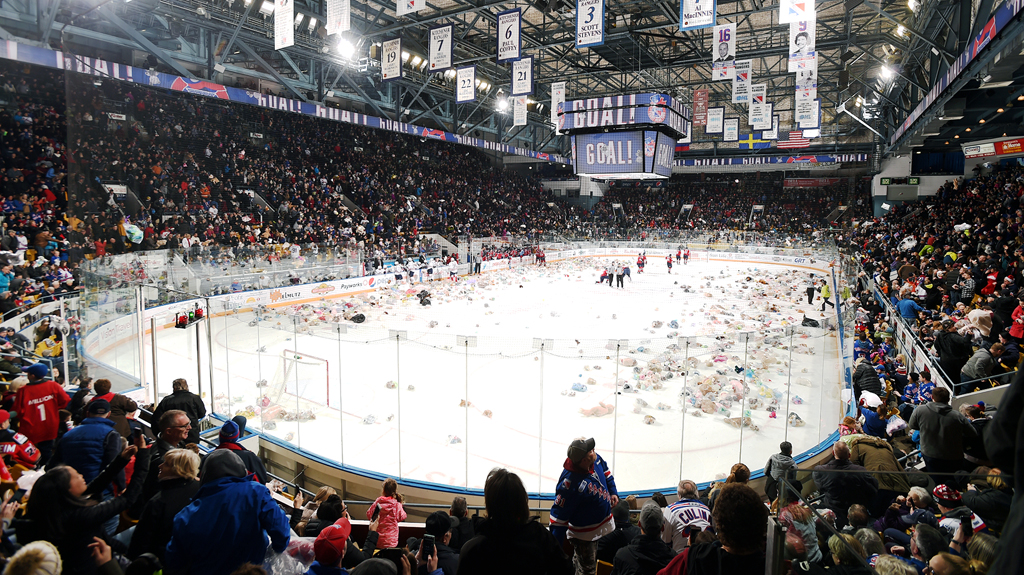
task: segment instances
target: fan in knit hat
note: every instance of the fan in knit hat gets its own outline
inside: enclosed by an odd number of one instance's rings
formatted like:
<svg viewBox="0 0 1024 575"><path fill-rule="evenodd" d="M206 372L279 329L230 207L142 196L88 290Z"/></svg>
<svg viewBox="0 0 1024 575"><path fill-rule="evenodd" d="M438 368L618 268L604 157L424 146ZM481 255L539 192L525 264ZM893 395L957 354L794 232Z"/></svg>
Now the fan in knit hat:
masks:
<svg viewBox="0 0 1024 575"><path fill-rule="evenodd" d="M933 490L932 495L936 499L937 503L941 504L945 507L954 508L962 505L962 497L959 491L944 484L940 484Z"/></svg>
<svg viewBox="0 0 1024 575"><path fill-rule="evenodd" d="M27 544L11 557L4 571L4 575L60 575L62 571L62 564L59 552L53 544L47 541L40 540Z"/></svg>

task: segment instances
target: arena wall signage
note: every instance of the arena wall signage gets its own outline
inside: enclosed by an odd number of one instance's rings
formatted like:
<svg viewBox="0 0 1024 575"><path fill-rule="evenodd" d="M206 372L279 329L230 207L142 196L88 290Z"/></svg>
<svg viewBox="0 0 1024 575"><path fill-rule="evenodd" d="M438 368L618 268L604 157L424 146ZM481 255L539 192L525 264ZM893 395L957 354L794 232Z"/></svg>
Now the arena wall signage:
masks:
<svg viewBox="0 0 1024 575"><path fill-rule="evenodd" d="M563 103L558 123L559 130L569 130L629 126L637 124L661 124L673 129L683 136L687 133L686 121L691 119L690 110L667 94L641 93L620 96L567 101Z"/></svg>
<svg viewBox="0 0 1024 575"><path fill-rule="evenodd" d="M828 164L850 162L864 162L868 160L868 154L842 154L840 155L781 156L712 158L700 159L678 159L673 164L678 167L744 165L771 164Z"/></svg>
<svg viewBox="0 0 1024 575"><path fill-rule="evenodd" d="M270 96L247 90L226 86L203 80L192 79L82 56L67 57L62 53L47 49L24 45L11 41L0 41L0 58L149 86L290 112L416 136L432 138L501 153L526 157L568 165L571 161L565 156L534 151L502 143L498 143L376 117L282 97Z"/></svg>
<svg viewBox="0 0 1024 575"><path fill-rule="evenodd" d="M925 96L893 134L889 144L894 145L957 78L966 70L968 66L987 45L1017 16L1024 4L1024 0L1007 0L988 21L982 30L969 44L966 49L949 67L946 73L941 76Z"/></svg>

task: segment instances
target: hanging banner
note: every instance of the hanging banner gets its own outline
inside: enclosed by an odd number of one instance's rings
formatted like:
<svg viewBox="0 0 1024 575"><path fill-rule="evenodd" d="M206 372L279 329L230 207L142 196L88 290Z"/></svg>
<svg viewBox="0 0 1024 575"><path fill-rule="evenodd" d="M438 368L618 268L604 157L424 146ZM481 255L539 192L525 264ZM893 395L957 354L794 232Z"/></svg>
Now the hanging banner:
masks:
<svg viewBox="0 0 1024 575"><path fill-rule="evenodd" d="M717 10L717 0L682 0L680 4L680 31L700 29L714 26Z"/></svg>
<svg viewBox="0 0 1024 575"><path fill-rule="evenodd" d="M678 141L677 143L682 144L690 144L692 141L692 127L693 127L691 122L686 122L686 126L687 128L686 132L686 136Z"/></svg>
<svg viewBox="0 0 1024 575"><path fill-rule="evenodd" d="M796 102L815 100L816 97L817 79L817 63L815 58L807 68L801 69L796 72Z"/></svg>
<svg viewBox="0 0 1024 575"><path fill-rule="evenodd" d="M429 29L429 72L440 72L452 68L453 39L453 25L450 24Z"/></svg>
<svg viewBox="0 0 1024 575"><path fill-rule="evenodd" d="M707 122L705 129L705 134L721 134L723 131L724 107L709 107Z"/></svg>
<svg viewBox="0 0 1024 575"><path fill-rule="evenodd" d="M426 0L397 0L396 9L396 15L400 17L420 11L426 5Z"/></svg>
<svg viewBox="0 0 1024 575"><path fill-rule="evenodd" d="M577 0L576 15L576 37L575 42L576 48L581 48L604 45L604 38L605 6L603 0Z"/></svg>
<svg viewBox="0 0 1024 575"><path fill-rule="evenodd" d="M385 81L391 81L396 80L402 77L402 61L401 57L402 49L402 41L400 37L382 42L381 62L382 78Z"/></svg>
<svg viewBox="0 0 1024 575"><path fill-rule="evenodd" d="M732 103L749 103L750 99L751 73L752 61L750 60L735 61L735 74L733 80Z"/></svg>
<svg viewBox="0 0 1024 575"><path fill-rule="evenodd" d="M754 129L766 132L771 130L773 126L772 122L774 105L771 103L765 103L763 104L752 104L751 111L751 124ZM756 116L754 106L758 106L756 110Z"/></svg>
<svg viewBox="0 0 1024 575"><path fill-rule="evenodd" d="M820 100L816 99L808 101L797 101L795 107L794 114L794 118L798 128L805 129L813 129L819 127L819 122Z"/></svg>
<svg viewBox="0 0 1024 575"><path fill-rule="evenodd" d="M551 96L550 111L552 124L556 126L556 134L560 128L560 120L558 113L565 101L565 82L557 82L551 84Z"/></svg>
<svg viewBox="0 0 1024 575"><path fill-rule="evenodd" d="M294 17L294 5L293 0L275 0L276 7L274 11L274 22L275 50L280 50L294 45L294 30L295 26Z"/></svg>
<svg viewBox="0 0 1024 575"><path fill-rule="evenodd" d="M526 96L513 97L514 119L514 126L525 126L527 123L527 100Z"/></svg>
<svg viewBox="0 0 1024 575"><path fill-rule="evenodd" d="M456 103L463 103L475 101L476 87L475 66L456 68Z"/></svg>
<svg viewBox="0 0 1024 575"><path fill-rule="evenodd" d="M521 8L511 9L497 14L497 62L505 62L519 59L521 54Z"/></svg>
<svg viewBox="0 0 1024 575"><path fill-rule="evenodd" d="M709 94L707 89L698 89L694 91L692 123L695 126L705 126L707 122L708 96Z"/></svg>
<svg viewBox="0 0 1024 575"><path fill-rule="evenodd" d="M714 44L713 61L713 80L725 80L733 78L735 59L735 24L731 23L722 25L715 26L713 40Z"/></svg>
<svg viewBox="0 0 1024 575"><path fill-rule="evenodd" d="M815 17L815 11L814 0L780 0L779 11L779 23L783 24L812 19Z"/></svg>
<svg viewBox="0 0 1024 575"><path fill-rule="evenodd" d="M750 103L752 104L756 103L763 104L765 103L767 84L752 84L750 87L750 96L751 98Z"/></svg>
<svg viewBox="0 0 1024 575"><path fill-rule="evenodd" d="M777 140L778 138L779 121L780 115L773 115L772 117L771 130L764 130L762 133L762 139L769 140Z"/></svg>
<svg viewBox="0 0 1024 575"><path fill-rule="evenodd" d="M815 43L815 19L790 22L790 50L788 64L788 72L794 72L807 67L809 61L816 60Z"/></svg>
<svg viewBox="0 0 1024 575"><path fill-rule="evenodd" d="M739 118L728 118L724 120L723 127L723 140L727 142L733 142L738 141L739 131L738 133L739 123Z"/></svg>
<svg viewBox="0 0 1024 575"><path fill-rule="evenodd" d="M533 56L527 56L512 62L512 77L511 82L510 95L515 96L519 96L533 94L534 89L533 78Z"/></svg>
<svg viewBox="0 0 1024 575"><path fill-rule="evenodd" d="M350 0L327 0L326 33L330 35L350 30Z"/></svg>

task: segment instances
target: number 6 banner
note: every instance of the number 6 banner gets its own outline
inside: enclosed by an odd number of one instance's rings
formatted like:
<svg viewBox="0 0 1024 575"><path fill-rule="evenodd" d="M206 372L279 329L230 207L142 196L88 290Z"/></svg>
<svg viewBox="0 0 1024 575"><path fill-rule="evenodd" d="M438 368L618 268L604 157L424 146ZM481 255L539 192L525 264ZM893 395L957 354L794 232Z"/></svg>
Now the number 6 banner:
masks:
<svg viewBox="0 0 1024 575"><path fill-rule="evenodd" d="M401 38L397 38L392 40L387 40L382 43L382 53L381 58L382 80L387 81L396 80L402 78L401 42Z"/></svg>
<svg viewBox="0 0 1024 575"><path fill-rule="evenodd" d="M512 63L512 75L510 96L523 96L532 94L534 90L533 75L533 56L526 56Z"/></svg>
<svg viewBox="0 0 1024 575"><path fill-rule="evenodd" d="M576 48L604 45L604 0L577 0L576 21Z"/></svg>
<svg viewBox="0 0 1024 575"><path fill-rule="evenodd" d="M429 30L429 72L440 72L452 68L453 29L453 25L449 24L444 26L436 27Z"/></svg>
<svg viewBox="0 0 1024 575"><path fill-rule="evenodd" d="M504 11L497 14L497 62L505 62L519 59L521 54L521 8Z"/></svg>
<svg viewBox="0 0 1024 575"><path fill-rule="evenodd" d="M456 69L457 75L456 80L457 84L456 91L456 103L463 103L475 101L475 66L469 66Z"/></svg>

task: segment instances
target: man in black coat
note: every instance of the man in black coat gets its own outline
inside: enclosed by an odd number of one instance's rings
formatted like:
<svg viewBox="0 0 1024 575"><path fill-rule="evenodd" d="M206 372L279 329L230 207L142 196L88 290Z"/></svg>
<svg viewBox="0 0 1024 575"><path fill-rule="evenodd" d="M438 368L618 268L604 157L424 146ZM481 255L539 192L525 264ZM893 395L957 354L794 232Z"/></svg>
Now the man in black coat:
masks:
<svg viewBox="0 0 1024 575"><path fill-rule="evenodd" d="M442 570L445 575L456 575L458 568L459 556L448 544L452 536L452 531L458 524L458 520L444 511L435 511L427 517L425 524L425 533L434 537L435 552L437 556L437 568ZM428 574L426 565L420 565L418 572L422 575Z"/></svg>
<svg viewBox="0 0 1024 575"><path fill-rule="evenodd" d="M960 371L973 354L973 346L969 339L956 332L953 320L947 319L942 322L943 331L935 336L934 349L939 358L939 365L949 380L957 381Z"/></svg>
<svg viewBox="0 0 1024 575"><path fill-rule="evenodd" d="M612 514L615 525L614 531L598 540L597 560L612 563L616 554L620 549L625 547L637 537L641 535L641 530L631 523L628 503L623 498L612 510Z"/></svg>
<svg viewBox="0 0 1024 575"><path fill-rule="evenodd" d="M458 520L458 524L453 530L449 545L453 549L458 553L461 549L462 545L467 542L475 536L475 526L473 520L469 517L468 510L468 505L465 497L459 496L455 496L448 514Z"/></svg>
<svg viewBox="0 0 1024 575"><path fill-rule="evenodd" d="M199 421L206 417L206 407L200 396L189 391L187 381L181 377L172 382L172 394L163 398L153 413L153 422L159 421L162 414L170 410L180 410L186 412L191 424L191 429L186 439L186 443L199 443L200 430Z"/></svg>
<svg viewBox="0 0 1024 575"><path fill-rule="evenodd" d="M641 535L634 538L629 545L619 550L615 555L613 563L612 575L655 575L662 569L666 567L676 554L669 545L662 540L661 533L665 523L664 513L657 503L647 502L641 510L640 521Z"/></svg>
<svg viewBox="0 0 1024 575"><path fill-rule="evenodd" d="M855 371L853 375L854 399L859 402L861 394L866 391L882 397L882 385L880 381L878 373L868 359L860 358L855 363Z"/></svg>
<svg viewBox="0 0 1024 575"><path fill-rule="evenodd" d="M837 516L837 529L847 524L847 511L852 504L871 505L878 491L878 480L865 468L850 462L851 453L849 446L841 439L833 445L833 460L823 465L816 466L813 475L814 481L822 495L822 506L832 510ZM858 471L863 473L841 473L849 471Z"/></svg>

